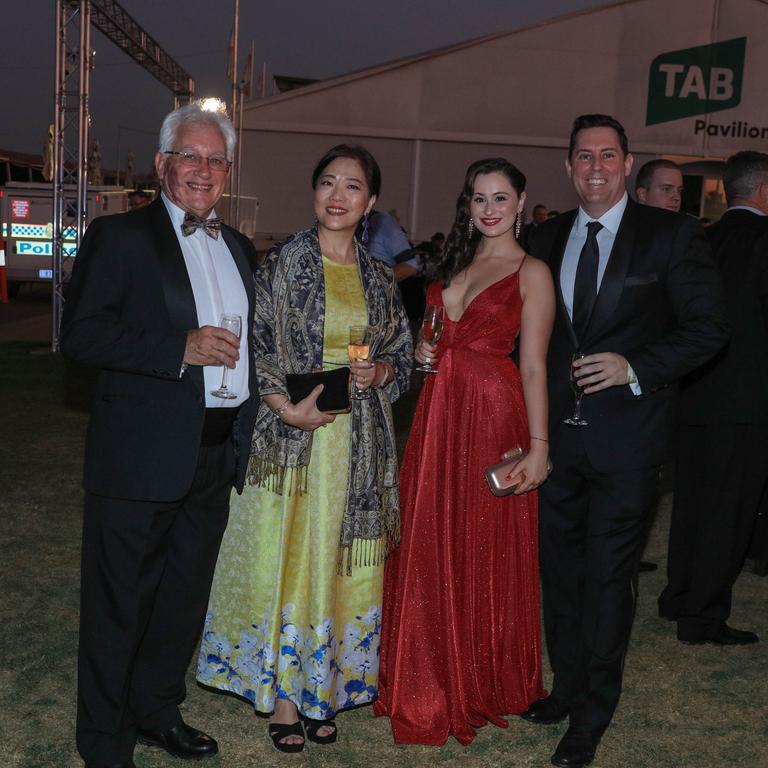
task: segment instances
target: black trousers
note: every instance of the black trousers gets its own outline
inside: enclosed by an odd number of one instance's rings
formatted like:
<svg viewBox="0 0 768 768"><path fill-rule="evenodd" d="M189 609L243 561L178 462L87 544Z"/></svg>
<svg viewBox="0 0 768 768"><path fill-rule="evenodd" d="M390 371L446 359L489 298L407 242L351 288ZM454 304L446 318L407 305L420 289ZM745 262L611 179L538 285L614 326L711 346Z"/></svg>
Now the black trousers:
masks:
<svg viewBox="0 0 768 768"><path fill-rule="evenodd" d="M553 472L540 491L540 555L542 578L543 611L549 660L554 674L552 696L570 707L570 727L599 737L610 723L621 693L623 665L634 616L637 581L637 566L644 542L648 517L656 499L659 467L609 473L599 472L591 464L583 447L581 430L586 428L570 428L558 436Z"/></svg>
<svg viewBox="0 0 768 768"><path fill-rule="evenodd" d="M761 503L768 484L768 426L744 425L687 425L680 428L668 556L668 584L659 598L660 615L677 620L681 634L688 636L715 634L730 615L733 586L743 563Z"/></svg>
<svg viewBox="0 0 768 768"><path fill-rule="evenodd" d="M95 768L131 760L138 728L165 729L181 723L178 705L186 695L184 677L202 626L220 543L226 526L234 474L234 455L231 439L220 445L201 448L192 487L185 498L169 503L124 500L86 494L82 554L80 638L78 668L77 748L89 768Z"/></svg>

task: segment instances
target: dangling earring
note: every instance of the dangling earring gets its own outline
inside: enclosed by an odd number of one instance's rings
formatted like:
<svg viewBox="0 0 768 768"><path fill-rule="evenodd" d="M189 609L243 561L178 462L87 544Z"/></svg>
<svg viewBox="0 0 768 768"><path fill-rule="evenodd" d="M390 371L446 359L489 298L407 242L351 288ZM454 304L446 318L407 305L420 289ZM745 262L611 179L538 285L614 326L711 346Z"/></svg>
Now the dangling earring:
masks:
<svg viewBox="0 0 768 768"><path fill-rule="evenodd" d="M471 239L473 234L474 228L474 223L472 218L470 218L468 223L467 230L467 239Z"/></svg>
<svg viewBox="0 0 768 768"><path fill-rule="evenodd" d="M367 244L369 240L369 214L368 212L363 216L362 233L361 240L363 244Z"/></svg>
<svg viewBox="0 0 768 768"><path fill-rule="evenodd" d="M519 241L522 224L522 218L520 213L518 212L515 222L515 239Z"/></svg>

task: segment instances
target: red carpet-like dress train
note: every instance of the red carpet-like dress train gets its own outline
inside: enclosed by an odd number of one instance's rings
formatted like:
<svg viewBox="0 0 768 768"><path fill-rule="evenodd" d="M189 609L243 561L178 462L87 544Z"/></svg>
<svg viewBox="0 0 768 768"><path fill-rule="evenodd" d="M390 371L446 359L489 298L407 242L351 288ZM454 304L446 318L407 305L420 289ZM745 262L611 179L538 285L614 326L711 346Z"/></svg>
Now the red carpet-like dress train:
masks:
<svg viewBox="0 0 768 768"><path fill-rule="evenodd" d="M438 374L427 374L410 433L401 470L402 541L386 563L379 694L374 713L390 717L395 742L442 745L450 734L466 746L475 736L475 729L489 722L506 728L505 715L521 712L542 695L536 492L499 498L492 495L484 479L484 468L499 461L503 452L515 446L529 447L528 426L519 370L510 357L520 327L521 303L518 271L492 284L473 300L457 323L447 318L439 345ZM427 303L442 304L441 285L435 282L428 288Z"/></svg>

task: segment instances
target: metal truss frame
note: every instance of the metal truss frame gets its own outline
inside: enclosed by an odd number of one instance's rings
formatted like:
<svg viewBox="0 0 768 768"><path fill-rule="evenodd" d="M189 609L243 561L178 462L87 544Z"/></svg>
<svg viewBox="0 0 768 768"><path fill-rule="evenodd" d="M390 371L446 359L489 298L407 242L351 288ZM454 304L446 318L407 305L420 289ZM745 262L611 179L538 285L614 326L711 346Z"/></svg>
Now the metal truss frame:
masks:
<svg viewBox="0 0 768 768"><path fill-rule="evenodd" d="M52 273L52 349L58 352L61 318L73 259L81 243L87 222L87 163L90 116L91 24L164 85L173 93L175 108L191 100L194 93L194 81L130 15L114 0L56 0L56 43L53 174ZM75 247L65 246L65 239L71 238L73 233L76 241Z"/></svg>

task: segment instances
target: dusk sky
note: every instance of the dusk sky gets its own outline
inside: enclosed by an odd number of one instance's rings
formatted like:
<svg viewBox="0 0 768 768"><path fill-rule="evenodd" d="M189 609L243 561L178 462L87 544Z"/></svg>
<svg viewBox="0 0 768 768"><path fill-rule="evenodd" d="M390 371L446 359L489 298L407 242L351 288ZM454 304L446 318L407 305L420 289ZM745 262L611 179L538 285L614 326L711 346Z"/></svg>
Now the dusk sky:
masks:
<svg viewBox="0 0 768 768"><path fill-rule="evenodd" d="M490 34L507 31L542 20L591 7L614 4L611 0L486 0L478 4L464 0L302 0L240 1L239 69L241 73L251 41L255 41L256 79L262 62L266 62L269 78L274 74L323 79ZM4 0L2 12L3 43L0 47L0 89L4 103L0 123L0 149L41 153L48 125L53 120L55 0ZM90 38L97 57L91 80L92 138L100 140L104 167L115 168L119 145L122 169L129 148L136 154L135 172L149 170L161 119L173 107L172 94L96 30ZM226 76L229 40L233 22L234 0L121 0L121 4L196 81L197 96L215 95L229 100L231 93ZM544 78L545 72L493 72L478 73L478 78L493 78L513 99L515 82L521 78Z"/></svg>

